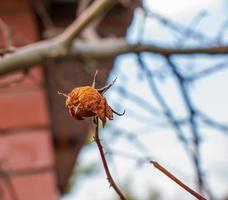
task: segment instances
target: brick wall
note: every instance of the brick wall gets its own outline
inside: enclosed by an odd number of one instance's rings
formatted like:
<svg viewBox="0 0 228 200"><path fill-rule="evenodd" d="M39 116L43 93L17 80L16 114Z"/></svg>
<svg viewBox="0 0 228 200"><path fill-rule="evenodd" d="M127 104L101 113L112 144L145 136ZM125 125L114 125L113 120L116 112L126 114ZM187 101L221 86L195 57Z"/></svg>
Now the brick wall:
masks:
<svg viewBox="0 0 228 200"><path fill-rule="evenodd" d="M57 199L56 181L53 169L54 161L53 155L52 142L49 127L49 120L45 96L45 91L43 87L43 75L40 68L34 68L28 72L22 82L13 84L7 87L1 88L1 84L14 79L18 76L24 77L22 72L12 74L12 75L0 78L0 199L12 199L12 196L16 194L19 200L51 200ZM21 46L38 40L37 28L35 20L27 0L1 0L0 12L0 16L7 24L13 32L13 42L15 46ZM4 39L2 33L0 33L0 48L4 48Z"/></svg>

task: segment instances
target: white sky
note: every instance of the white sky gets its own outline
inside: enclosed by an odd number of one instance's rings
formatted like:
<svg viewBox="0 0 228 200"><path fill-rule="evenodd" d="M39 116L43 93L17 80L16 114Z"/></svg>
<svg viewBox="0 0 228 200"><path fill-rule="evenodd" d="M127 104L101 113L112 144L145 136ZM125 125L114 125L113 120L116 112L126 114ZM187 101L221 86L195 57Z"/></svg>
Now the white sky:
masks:
<svg viewBox="0 0 228 200"><path fill-rule="evenodd" d="M175 200L182 199L189 200L194 198L188 194L151 166L147 165L136 167L135 162L127 158L115 155L111 157L110 163L111 171L117 181L118 185L124 186L140 200L148 200L148 195L153 191L158 191L162 199ZM141 123L127 117L127 116L115 120L109 123L130 130L139 130L145 128L145 133L141 133L139 140L150 150L146 152L152 157L166 166L169 170L173 172L181 179L189 185L194 188L194 184L192 166L183 149L172 130L165 129L159 130L152 128L149 123L148 126L142 128ZM147 5L155 11L183 24L189 24L193 16L202 10L210 10L210 15L203 20L199 26L199 31L210 30L206 34L211 37L215 36L225 16L223 7L221 6L222 0L191 0L187 1L179 0L146 0ZM203 167L207 175L207 179L216 197L221 198L228 194L228 162L226 158L228 150L228 136L221 133L204 128L202 130L203 139L201 151L202 155ZM90 147L86 148L81 152L79 160L79 166L85 167L89 165L93 165L99 164L99 174L86 177L80 177L71 194L62 199L67 200L79 199L82 200L111 200L117 199L112 189L109 189L107 181L99 160L98 152L94 143ZM228 96L224 88L228 83L228 69L216 74L195 84L192 89L196 105L203 109L210 115L223 122L228 122L228 106L227 108ZM135 88L136 93L141 93L148 100L153 101L146 86L146 82L142 80L139 82L137 78L138 67L134 59L130 54L117 59L116 64L111 77L116 76L125 75L128 79L125 86L131 88ZM142 151L138 151L130 142L122 137L110 142L111 135L108 128L102 133L103 143L109 147L143 157ZM179 116L183 115L184 110L172 79L159 83L162 89L163 94L169 99L169 103ZM168 32L161 30L157 23L148 21L145 37L147 41L156 41L169 43L172 37L167 36ZM132 26L129 30L129 40L134 41L140 21L135 19ZM210 64L213 61L207 57L204 60L199 62L195 61L196 67L203 67ZM140 114L150 117L146 112L139 110L138 106L124 101L126 106L129 106ZM112 102L121 101L116 93L109 91L108 100ZM157 67L160 60L155 59L151 64ZM190 61L183 60L183 68L186 68ZM125 84L124 80L120 77L117 84ZM151 118L154 124L160 120ZM140 18L140 11L138 15Z"/></svg>

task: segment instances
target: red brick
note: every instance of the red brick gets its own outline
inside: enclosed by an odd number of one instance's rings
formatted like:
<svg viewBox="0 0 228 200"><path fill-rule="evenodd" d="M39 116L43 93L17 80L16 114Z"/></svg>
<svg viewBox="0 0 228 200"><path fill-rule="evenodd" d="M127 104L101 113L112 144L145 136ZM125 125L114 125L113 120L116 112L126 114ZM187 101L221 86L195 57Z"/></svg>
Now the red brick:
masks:
<svg viewBox="0 0 228 200"><path fill-rule="evenodd" d="M6 167L12 170L18 170L22 169L42 167L53 166L54 162L52 149L51 146L51 141L50 134L48 130L41 130L37 131L30 131L11 134L2 136L0 134L0 159Z"/></svg>
<svg viewBox="0 0 228 200"><path fill-rule="evenodd" d="M37 175L22 176L18 176L11 178L12 180L13 186L19 200L55 200L59 199L57 195L59 193L56 191L55 184L55 178L53 172L45 172L47 173L35 174ZM2 179L1 184L3 190L4 200L12 200L12 199L9 193L7 186L3 180Z"/></svg>
<svg viewBox="0 0 228 200"><path fill-rule="evenodd" d="M46 125L49 123L48 120L48 115L47 110L44 93L41 89L35 89L37 90L27 91L21 91L12 93L1 93L0 100L0 129L14 128L30 126L37 125Z"/></svg>
<svg viewBox="0 0 228 200"><path fill-rule="evenodd" d="M13 35L13 44L16 46L20 46L36 41L38 37L36 27L34 21L34 17L32 13L28 3L24 0L12 2L13 1L9 1L3 0L5 1L1 1L0 14L0 16L12 31ZM0 34L0 47L3 48L5 44L4 37L3 39L2 34Z"/></svg>
<svg viewBox="0 0 228 200"><path fill-rule="evenodd" d="M42 86L43 82L43 73L41 68L37 67L30 69L29 73L25 75L21 71L9 74L2 77L0 77L0 93L7 91L9 92L13 92L26 88L37 88ZM16 81L19 80L20 78L20 81Z"/></svg>

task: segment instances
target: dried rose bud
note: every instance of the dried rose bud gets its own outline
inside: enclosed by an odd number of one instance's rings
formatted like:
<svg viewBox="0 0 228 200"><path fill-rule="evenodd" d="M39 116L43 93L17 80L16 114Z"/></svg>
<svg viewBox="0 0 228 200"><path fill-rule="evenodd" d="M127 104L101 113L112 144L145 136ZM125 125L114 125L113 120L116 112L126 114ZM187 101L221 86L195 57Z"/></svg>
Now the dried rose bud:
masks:
<svg viewBox="0 0 228 200"><path fill-rule="evenodd" d="M94 80L92 87L90 86L77 87L70 92L69 94L66 94L58 92L66 97L67 97L66 102L66 106L69 110L70 115L74 118L78 120L84 120L85 117L93 117L98 116L98 117L102 122L103 127L105 126L106 122L106 117L110 120L114 119L113 118L113 113L114 113L121 116L125 113L121 114L120 114L113 110L107 103L105 97L101 95L106 91L114 84L115 80L114 80L112 84L106 86L100 89L96 89L94 88L95 84L95 79L96 75L95 73Z"/></svg>

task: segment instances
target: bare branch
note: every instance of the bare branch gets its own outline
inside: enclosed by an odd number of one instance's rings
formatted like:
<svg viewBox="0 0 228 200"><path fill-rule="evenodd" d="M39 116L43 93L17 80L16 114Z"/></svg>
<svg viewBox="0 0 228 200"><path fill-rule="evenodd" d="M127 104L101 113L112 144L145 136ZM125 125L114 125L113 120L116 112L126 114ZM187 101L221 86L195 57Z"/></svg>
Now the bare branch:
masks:
<svg viewBox="0 0 228 200"><path fill-rule="evenodd" d="M189 114L189 122L191 130L193 137L193 143L194 147L193 151L192 156L193 161L197 177L198 186L200 191L202 191L204 188L203 174L202 172L201 165L201 161L199 147L200 143L198 125L196 119L196 112L190 97L186 83L184 78L178 70L177 67L174 62L173 63L170 57L167 57L167 62L169 66L173 72L178 82L180 91Z"/></svg>
<svg viewBox="0 0 228 200"><path fill-rule="evenodd" d="M197 198L197 199L202 200L206 200L206 198L205 198L201 195L190 188L185 184L177 178L166 169L157 162L153 161L150 161L150 163L154 165L155 169L156 168L167 176L179 185L184 189Z"/></svg>
<svg viewBox="0 0 228 200"><path fill-rule="evenodd" d="M217 46L213 47L197 48L184 48L180 49L174 48L166 48L158 46L151 44L129 44L123 37L118 39L105 39L87 42L85 41L77 40L69 50L69 52L66 52L66 49L58 43L58 40L54 40L52 39L35 43L19 48L14 52L10 54L6 55L2 58L0 58L0 76L17 70L29 68L33 65L38 64L62 57L87 57L97 59L103 58L112 57L122 54L129 53L150 52L155 54L159 54L167 56L172 55L181 55L204 54L215 55L224 54L228 54L228 46Z"/></svg>
<svg viewBox="0 0 228 200"><path fill-rule="evenodd" d="M156 45L150 44L131 44L126 41L125 38L119 38L115 39L104 39L96 41L89 42L75 41L74 46L69 53L70 55L81 56L85 55L92 58L100 58L111 57L116 56L122 54L129 53L150 52L155 54L159 54L167 56L172 55L181 55L204 54L214 55L223 54L227 54L228 52L228 46L201 47L189 48L167 48Z"/></svg>
<svg viewBox="0 0 228 200"><path fill-rule="evenodd" d="M196 112L197 115L203 122L204 123L208 126L221 131L227 134L228 134L228 124L222 123L215 120L208 116L204 113L198 110Z"/></svg>
<svg viewBox="0 0 228 200"><path fill-rule="evenodd" d="M3 34L5 40L6 46L6 50L11 51L13 51L14 50L12 38L12 33L11 31L5 22L1 19L0 20L0 28Z"/></svg>
<svg viewBox="0 0 228 200"><path fill-rule="evenodd" d="M54 170L54 167L52 166L44 166L40 167L36 167L28 168L17 170L7 170L7 173L6 170L0 169L0 178L5 178L7 176L13 177L18 176L25 176L37 174L53 171L51 170Z"/></svg>
<svg viewBox="0 0 228 200"><path fill-rule="evenodd" d="M133 93L128 90L127 91L124 87L118 86L117 85L116 89L121 95L125 96L131 100L131 101L137 103L135 104L139 105L146 111L150 114L154 114L156 116L164 116L165 114L165 113L157 108L148 101L139 96L137 96L137 95Z"/></svg>
<svg viewBox="0 0 228 200"><path fill-rule="evenodd" d="M215 73L225 69L228 68L228 60L222 62L212 66L208 68L193 74L187 77L185 77L185 81L188 82L200 80L203 78L208 77L210 75L214 75Z"/></svg>
<svg viewBox="0 0 228 200"><path fill-rule="evenodd" d="M0 82L0 89L8 87L13 84L16 83L22 82L26 77L26 75L24 74L17 74L13 76L10 76L7 80L1 81Z"/></svg>
<svg viewBox="0 0 228 200"><path fill-rule="evenodd" d="M0 177L1 178L2 178L6 185L12 200L17 200L19 199L16 191L12 181L11 178L10 174L8 173L8 169L7 169L1 165L3 164L1 162L0 164L0 168L1 172L0 175L3 175L1 176Z"/></svg>
<svg viewBox="0 0 228 200"><path fill-rule="evenodd" d="M195 30L192 27L188 26L187 27L183 25L173 21L167 17L164 16L150 9L150 10L146 8L143 8L144 11L146 16L152 18L154 18L167 27L176 32L181 34L182 35L186 35L186 33L193 38L202 41L206 41L204 40L210 41L210 38L206 38L202 33Z"/></svg>
<svg viewBox="0 0 228 200"><path fill-rule="evenodd" d="M149 70L146 64L142 58L140 53L137 57L138 61L138 62L141 67L141 68L145 70L146 77L149 84L149 87L154 96L158 102L161 106L165 115L165 116L168 120L168 121L172 126L179 140L182 142L185 149L187 153L191 153L188 146L189 146L188 141L184 134L180 125L176 120L174 116L172 111L168 105L165 99L160 92L153 78L152 74Z"/></svg>
<svg viewBox="0 0 228 200"><path fill-rule="evenodd" d="M52 39L35 43L19 48L11 54L7 55L0 59L0 75L8 73L21 69L25 69L31 67L31 65L40 64L48 60L59 57L68 55L68 49L72 42L88 24L98 16L104 12L117 1L111 0L97 0L78 17L63 33L56 37Z"/></svg>
<svg viewBox="0 0 228 200"><path fill-rule="evenodd" d="M68 46L68 45L72 44L71 43L86 26L99 15L103 13L117 1L111 0L97 0L80 15L63 33L56 38L58 42L63 43Z"/></svg>

